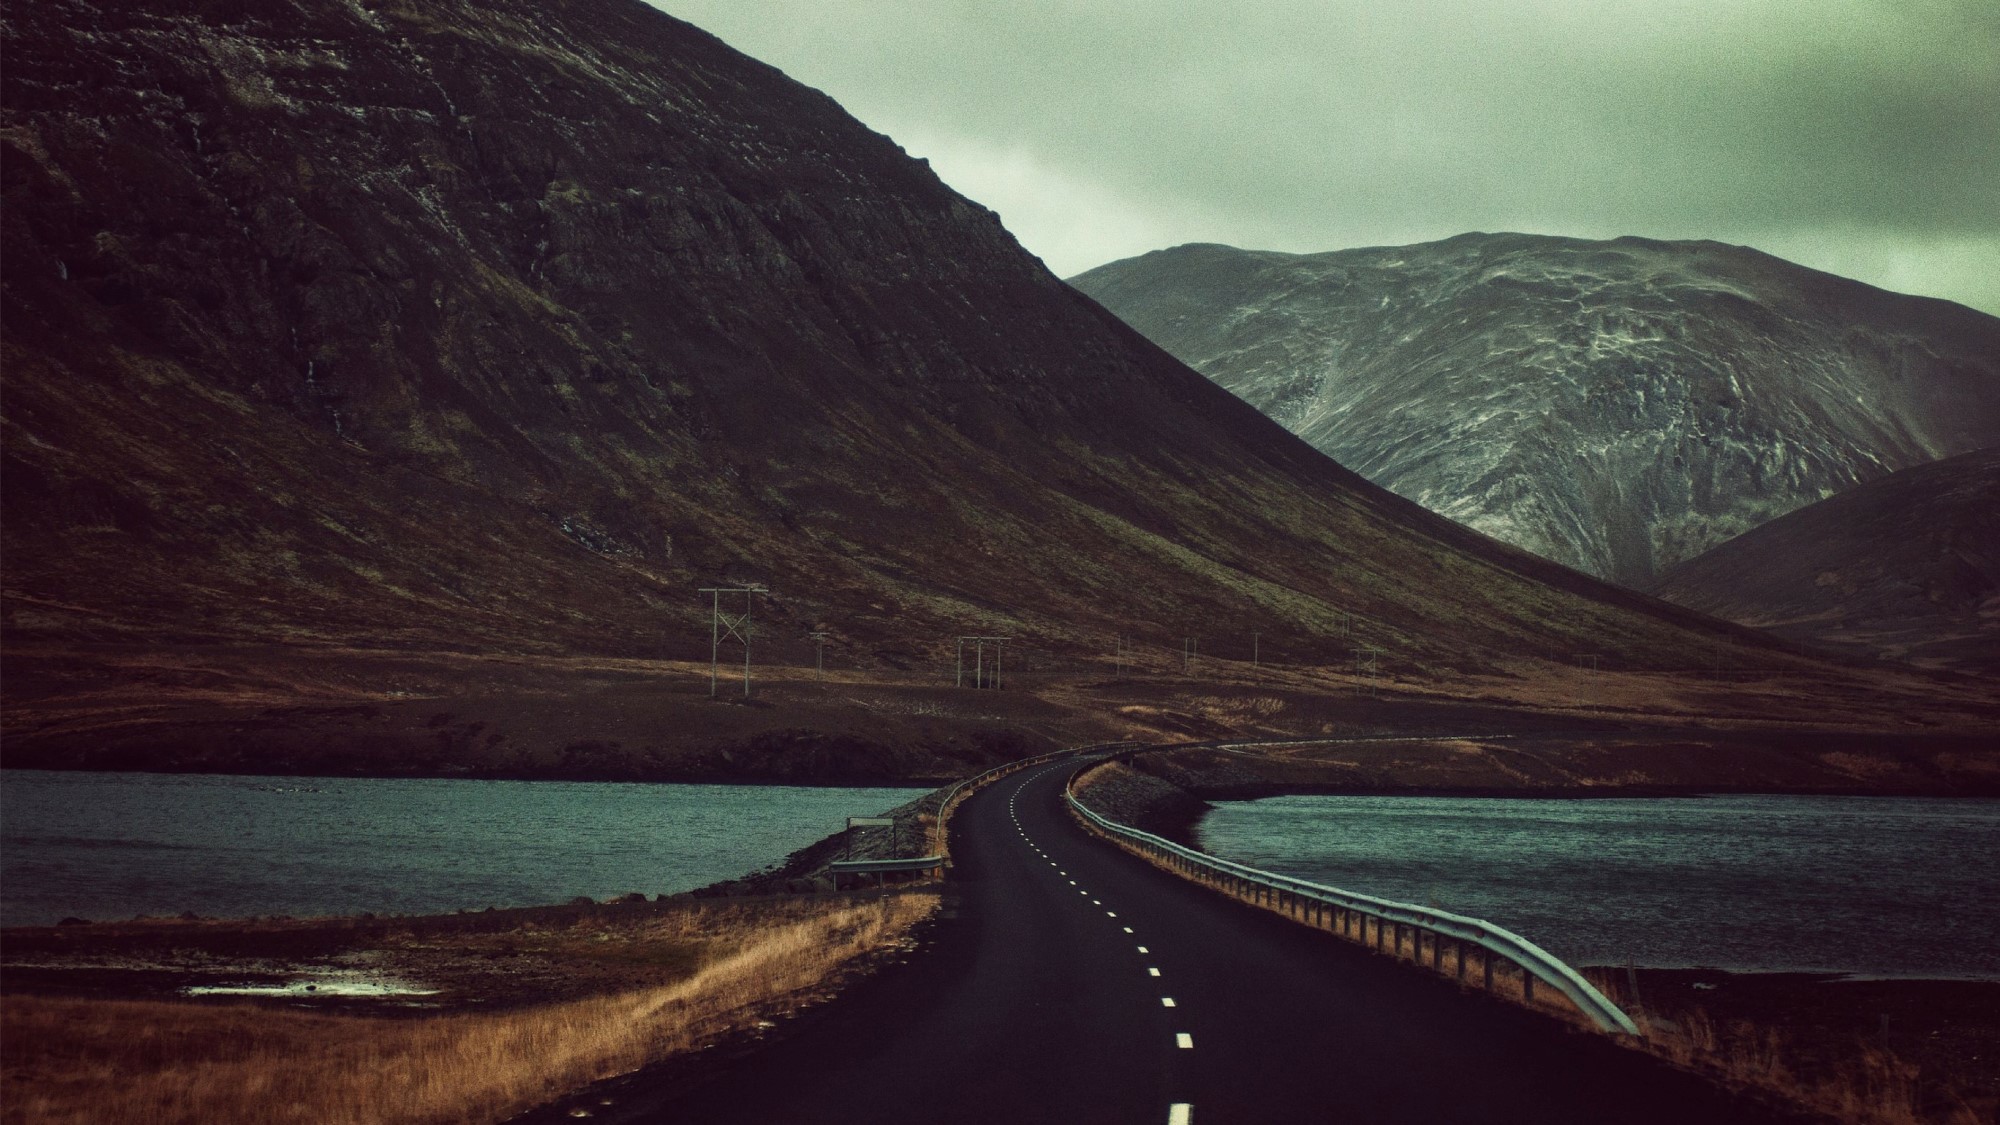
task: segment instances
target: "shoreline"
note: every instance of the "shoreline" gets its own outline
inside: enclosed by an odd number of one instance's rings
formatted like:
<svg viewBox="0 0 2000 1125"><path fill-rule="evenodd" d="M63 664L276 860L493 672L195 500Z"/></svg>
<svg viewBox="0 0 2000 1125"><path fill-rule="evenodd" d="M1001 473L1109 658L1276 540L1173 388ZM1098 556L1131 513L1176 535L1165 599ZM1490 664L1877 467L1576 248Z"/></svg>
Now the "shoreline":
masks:
<svg viewBox="0 0 2000 1125"><path fill-rule="evenodd" d="M1638 1047L1730 1086L1756 1090L1814 1110L1858 1121L1967 1123L2000 1118L2000 978L1807 971L1728 971L1711 967L1620 966L1583 966L1580 971L1652 1033ZM1219 783L1192 770L1176 770L1174 755L1142 753L1097 769L1082 783L1083 795L1100 813L1200 850L1199 825L1217 801L1253 788L1271 795L1329 792L1355 796L1352 787L1294 785L1230 778ZM1759 796L1848 796L1819 790L1799 794L1753 793ZM1364 795L1411 796L1413 787ZM1866 796L1923 799L1928 795L1871 793ZM1569 791L1560 796L1571 799L1607 794ZM1477 796L1524 797L1520 789ZM1229 768L1237 763L1205 757L1203 761ZM1989 799L1961 792L1948 795L1960 799Z"/></svg>
<svg viewBox="0 0 2000 1125"><path fill-rule="evenodd" d="M40 953L34 972L11 967L0 987L0 1073L8 1092L8 1121L245 1120L276 1098L301 1106L344 1102L404 1109L402 1120L507 1119L598 1081L672 1058L701 1058L716 1043L753 1043L785 1019L819 1006L858 981L908 957L941 899L934 887L865 895L822 894L615 902L391 919L344 918L282 923L134 923L8 931L7 956ZM222 977L298 978L331 965L429 987L376 996L314 994L309 987L256 995L189 995L192 981Z"/></svg>
<svg viewBox="0 0 2000 1125"><path fill-rule="evenodd" d="M17 766L0 763L0 777L8 773L92 774L134 774L165 777L199 776L284 779L418 781L496 781L583 784L685 785L698 786L821 789L852 788L937 788L954 783L958 777L946 774L856 774L822 773L806 778L779 778L751 772L738 775L693 772L685 776L614 777L580 772L576 774L498 771L442 770L433 772L325 771L260 772L228 769L85 765L65 766L36 765Z"/></svg>
<svg viewBox="0 0 2000 1125"><path fill-rule="evenodd" d="M1990 783L1940 783L1936 786L1860 787L1731 785L1726 782L1663 785L1461 786L1264 782L1203 785L1194 791L1206 802L1241 801L1287 796L1421 797L1541 800L1630 800L1743 796L1798 796L2000 800L2000 776ZM775 778L762 773L721 774L709 772L638 777L470 770L426 772L347 771L263 772L223 769L78 765L74 766L16 766L0 763L0 776L10 773L86 774L132 774L166 777L226 777L280 779L413 781L496 781L538 783L656 785L809 789L946 787L960 779L956 774L823 773L801 778ZM1170 753L1184 748L1168 744L1149 749ZM1185 749L1204 749L1198 743Z"/></svg>
<svg viewBox="0 0 2000 1125"><path fill-rule="evenodd" d="M422 1019L455 1013L528 1011L595 993L614 978L629 987L629 963L590 983L603 964L575 958L554 978L521 971L504 987L509 966L518 970L524 934L644 927L646 918L692 909L773 910L854 901L853 896L820 893L810 879L843 841L834 833L759 871L670 896L412 916L229 920L150 919L76 926L10 927L5 932L9 971L0 992L5 1007L76 1001L107 1014L130 1002L168 1000L183 1008L309 1009L343 1018ZM1868 1083L1909 1099L1924 1121L1977 1120L2000 1109L2000 981L1932 976L1863 976L1833 972L1742 972L1703 967L1595 967L1585 969L1600 987L1662 1032L1655 1051L1728 1084L1778 1083L1786 1097L1804 1098L1828 1083ZM362 997L281 995L196 997L182 992L188 985L232 973L227 967L195 972L187 951L214 948L260 965L267 978L293 977L371 942L396 951L371 963L425 985L455 978L458 994ZM1159 778L1121 765L1117 784L1090 786L1098 801L1113 796L1137 819L1184 821L1189 837L1209 803ZM88 951L149 948L164 962L169 950L180 966L121 964ZM751 1050L766 1037L767 1021L745 1016L732 1034L733 1050ZM854 970L815 994L813 1005L892 959ZM933 790L892 811L913 820ZM699 1067L706 1054L682 1055L668 1066ZM672 975L679 967L669 958L654 968ZM23 974L24 957L43 961Z"/></svg>
<svg viewBox="0 0 2000 1125"><path fill-rule="evenodd" d="M138 923L299 921L336 923L347 920L449 917L475 913L534 910L575 903L586 896L546 887L529 901L497 902L498 895L454 902L450 894L402 895L402 906L387 890L397 885L393 868L379 875L376 882L385 893L369 897L334 896L344 901L293 904L245 902L214 913L191 893L120 912L114 903L88 915L73 900L59 910L44 900L34 906L43 921L7 921L0 931L128 925ZM683 881L663 880L668 886L643 878L619 879L616 872L599 872L610 877L579 889L606 902L630 900L637 891L662 892L638 897L658 901L832 890L825 868L851 844L843 830L825 831L825 824L839 824L837 819L801 821L802 832L825 832L802 843L768 841L787 848L754 869L741 868L747 856L741 846L692 866ZM865 802L866 813L896 818L897 830L861 834L852 844L857 857L866 857L895 842L922 841L928 830L919 814L945 788L916 785L804 786L773 783L742 787L727 783L639 782L618 784L702 787L721 790L782 788L815 791L859 789L876 793L881 800ZM325 792L317 782L378 781L373 778L328 778L305 775L203 773L202 778L263 788ZM413 875L430 891L438 891L434 869ZM91 771L18 771L48 776ZM138 771L145 779L184 776ZM684 800L699 802L710 799L695 793Z"/></svg>

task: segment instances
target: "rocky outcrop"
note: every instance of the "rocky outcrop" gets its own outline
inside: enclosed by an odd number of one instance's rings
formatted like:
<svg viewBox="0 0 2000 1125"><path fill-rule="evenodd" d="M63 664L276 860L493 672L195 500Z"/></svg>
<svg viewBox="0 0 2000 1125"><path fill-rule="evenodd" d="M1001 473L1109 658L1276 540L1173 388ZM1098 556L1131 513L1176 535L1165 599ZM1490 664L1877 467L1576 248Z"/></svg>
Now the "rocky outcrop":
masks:
<svg viewBox="0 0 2000 1125"><path fill-rule="evenodd" d="M1099 267L1071 281L1158 343L1366 478L1480 531L1590 573L1642 589L1657 573L1770 519L1895 470L2000 443L2000 320L1942 301L1893 294L1731 245L1624 238L1606 242L1512 234L1468 234L1431 244L1304 255L1253 252L1212 245L1186 245Z"/></svg>

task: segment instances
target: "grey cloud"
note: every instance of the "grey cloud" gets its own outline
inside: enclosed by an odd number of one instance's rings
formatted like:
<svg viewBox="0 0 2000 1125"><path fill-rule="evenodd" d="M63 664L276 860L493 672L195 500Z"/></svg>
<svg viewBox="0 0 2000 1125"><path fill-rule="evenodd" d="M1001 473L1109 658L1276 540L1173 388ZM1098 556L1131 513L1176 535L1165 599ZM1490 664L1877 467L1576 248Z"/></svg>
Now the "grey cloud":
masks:
<svg viewBox="0 0 2000 1125"><path fill-rule="evenodd" d="M996 208L1021 240L1062 274L1165 244L1205 239L1294 251L1420 240L1476 229L1521 229L1602 237L1626 233L1747 243L1870 280L2000 311L2000 8L1988 0L1624 0L1591 4L1550 0L1300 0L1192 6L1117 0L970 3L950 0L679 0L662 6L839 99L852 113L926 157L954 187Z"/></svg>

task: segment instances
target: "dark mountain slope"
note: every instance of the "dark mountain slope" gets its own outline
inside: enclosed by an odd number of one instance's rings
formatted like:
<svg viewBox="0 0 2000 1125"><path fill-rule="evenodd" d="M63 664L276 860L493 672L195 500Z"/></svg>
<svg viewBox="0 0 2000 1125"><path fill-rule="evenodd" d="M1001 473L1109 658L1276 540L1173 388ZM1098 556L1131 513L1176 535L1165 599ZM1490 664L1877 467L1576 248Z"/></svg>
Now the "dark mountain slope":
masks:
<svg viewBox="0 0 2000 1125"><path fill-rule="evenodd" d="M1345 660L1353 638L1385 646L1385 670L1522 670L1587 649L1629 668L1784 664L1753 634L1586 579L1469 532L1358 480L1055 280L986 213L824 97L633 0L116 4L50 0L6 10L4 576L11 700L51 676L36 654L223 644L705 657L707 583L759 578L775 592L757 611L766 660L813 627L829 628L844 664L913 665L958 632L1004 632L1050 651L1107 660L1118 632L1176 647L1183 634L1283 632L1291 660Z"/></svg>
<svg viewBox="0 0 2000 1125"><path fill-rule="evenodd" d="M1898 469L2000 442L2000 320L1947 302L1892 294L1743 248L1706 242L1596 241L1513 234L1473 234L1415 246L1290 255L1194 244L1109 264L1072 281L1175 354L1371 480L1493 536L1602 577L1643 588L1656 572L1780 514Z"/></svg>
<svg viewBox="0 0 2000 1125"><path fill-rule="evenodd" d="M1901 658L1928 665L2000 674L2000 450L1989 449L1898 472L1779 518L1665 572L1655 592L1680 604L1825 646Z"/></svg>

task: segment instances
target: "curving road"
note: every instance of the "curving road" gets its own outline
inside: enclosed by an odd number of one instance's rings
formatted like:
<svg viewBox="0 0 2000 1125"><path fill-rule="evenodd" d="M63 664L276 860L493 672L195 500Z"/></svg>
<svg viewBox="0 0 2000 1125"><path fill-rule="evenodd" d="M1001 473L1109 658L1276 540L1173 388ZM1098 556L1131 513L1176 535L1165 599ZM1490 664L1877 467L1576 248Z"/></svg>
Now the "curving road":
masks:
<svg viewBox="0 0 2000 1125"><path fill-rule="evenodd" d="M1484 998L1165 874L1084 833L1061 808L1061 786L1077 763L1069 760L1001 780L967 799L953 818L954 890L924 952L802 1020L779 1041L693 1077L621 1080L549 1109L550 1119L586 1105L595 1120L619 1122L1031 1122L1035 1123L1464 1122L1717 1123L1784 1120L1603 1040Z"/></svg>

